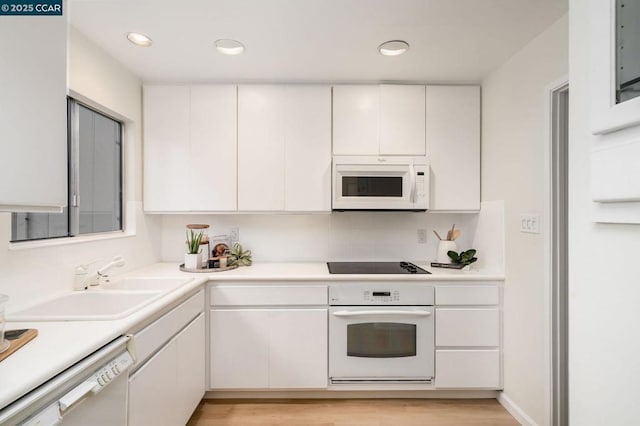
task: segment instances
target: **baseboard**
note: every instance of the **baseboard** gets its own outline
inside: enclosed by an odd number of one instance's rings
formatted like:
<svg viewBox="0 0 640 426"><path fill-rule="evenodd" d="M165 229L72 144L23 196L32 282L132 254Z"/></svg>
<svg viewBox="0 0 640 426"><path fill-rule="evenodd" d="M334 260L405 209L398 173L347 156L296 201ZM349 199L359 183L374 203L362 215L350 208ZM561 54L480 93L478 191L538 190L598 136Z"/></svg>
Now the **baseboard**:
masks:
<svg viewBox="0 0 640 426"><path fill-rule="evenodd" d="M521 425L528 426L538 426L538 424L529 416L510 398L503 392L500 392L496 399Z"/></svg>
<svg viewBox="0 0 640 426"><path fill-rule="evenodd" d="M204 399L325 399L358 398L372 399L383 398L441 398L454 399L458 398L463 399L497 399L498 393L495 391L490 391L486 390L482 391L448 391L444 390L418 391L332 391L328 390L308 391L301 391L209 391L205 393Z"/></svg>

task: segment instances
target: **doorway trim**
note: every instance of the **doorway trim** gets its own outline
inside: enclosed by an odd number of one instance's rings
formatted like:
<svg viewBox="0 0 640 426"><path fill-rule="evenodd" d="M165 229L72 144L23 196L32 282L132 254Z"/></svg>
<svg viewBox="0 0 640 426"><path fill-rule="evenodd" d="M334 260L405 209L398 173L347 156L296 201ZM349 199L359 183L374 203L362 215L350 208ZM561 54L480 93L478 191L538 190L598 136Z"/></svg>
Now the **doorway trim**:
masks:
<svg viewBox="0 0 640 426"><path fill-rule="evenodd" d="M548 219L542 228L544 233L544 273L546 278L544 287L545 349L546 366L545 377L545 409L548 424L554 426L563 425L563 419L568 419L568 384L567 380L568 368L566 358L568 354L567 317L567 286L560 288L559 283L563 276L567 281L567 246L558 247L558 230L566 232L569 224L559 218L558 209L566 209L566 204L559 207L556 198L560 197L566 203L569 194L564 190L558 188L558 179L567 179L566 170L561 171L563 175L558 176L556 169L559 161L563 161L566 166L567 156L566 150L558 152L557 143L561 138L559 126L568 126L569 114L558 120L558 113L569 92L569 78L565 75L545 87L544 106L545 116L544 171L545 188L544 199L544 212Z"/></svg>

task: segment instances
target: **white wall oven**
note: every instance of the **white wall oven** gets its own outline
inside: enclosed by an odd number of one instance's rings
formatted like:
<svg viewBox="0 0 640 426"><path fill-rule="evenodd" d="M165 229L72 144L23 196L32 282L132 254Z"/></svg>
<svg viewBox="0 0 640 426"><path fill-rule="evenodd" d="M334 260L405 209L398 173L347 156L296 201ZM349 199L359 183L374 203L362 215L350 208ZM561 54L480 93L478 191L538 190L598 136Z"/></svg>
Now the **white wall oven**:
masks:
<svg viewBox="0 0 640 426"><path fill-rule="evenodd" d="M429 208L429 168L426 157L405 157L333 156L333 193L332 210L397 210L424 211Z"/></svg>
<svg viewBox="0 0 640 426"><path fill-rule="evenodd" d="M330 308L329 331L329 374L331 384L376 383L414 383L431 384L434 376L434 291L432 286L416 283L398 283L376 282L374 283L357 283L339 286L330 286L329 291Z"/></svg>

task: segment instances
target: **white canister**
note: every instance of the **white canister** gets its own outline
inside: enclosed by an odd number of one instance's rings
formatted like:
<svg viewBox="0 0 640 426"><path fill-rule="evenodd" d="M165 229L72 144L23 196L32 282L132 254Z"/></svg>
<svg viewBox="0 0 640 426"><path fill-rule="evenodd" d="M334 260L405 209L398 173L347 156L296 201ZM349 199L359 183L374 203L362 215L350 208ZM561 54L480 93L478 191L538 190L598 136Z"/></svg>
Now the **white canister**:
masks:
<svg viewBox="0 0 640 426"><path fill-rule="evenodd" d="M436 262L441 263L452 263L451 258L447 255L448 251L457 251L457 246L455 241L441 240L438 245Z"/></svg>

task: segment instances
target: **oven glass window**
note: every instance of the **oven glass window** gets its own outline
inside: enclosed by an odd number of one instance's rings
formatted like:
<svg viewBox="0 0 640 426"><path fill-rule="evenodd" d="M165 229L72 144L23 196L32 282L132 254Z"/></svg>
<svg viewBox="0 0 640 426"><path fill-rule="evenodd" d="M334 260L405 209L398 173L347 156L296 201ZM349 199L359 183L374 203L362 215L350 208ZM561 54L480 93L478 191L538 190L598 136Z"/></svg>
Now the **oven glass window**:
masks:
<svg viewBox="0 0 640 426"><path fill-rule="evenodd" d="M403 196L402 185L403 177L399 176L384 177L368 176L342 176L342 196L357 197L397 197L401 198Z"/></svg>
<svg viewBox="0 0 640 426"><path fill-rule="evenodd" d="M347 325L347 356L373 358L390 358L416 356L416 324L394 323L381 322L379 323L365 323L351 324Z"/></svg>

